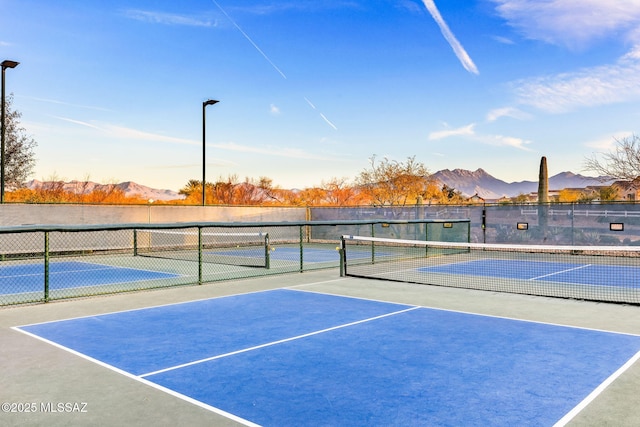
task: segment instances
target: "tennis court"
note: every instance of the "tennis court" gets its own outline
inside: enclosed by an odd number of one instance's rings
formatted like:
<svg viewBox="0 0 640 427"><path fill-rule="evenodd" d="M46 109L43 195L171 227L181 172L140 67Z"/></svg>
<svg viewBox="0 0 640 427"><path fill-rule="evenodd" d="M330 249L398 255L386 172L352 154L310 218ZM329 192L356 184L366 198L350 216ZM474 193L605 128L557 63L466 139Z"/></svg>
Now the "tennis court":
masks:
<svg viewBox="0 0 640 427"><path fill-rule="evenodd" d="M177 275L169 273L86 262L70 261L61 261L49 263L49 287L51 291L94 286L130 283L177 277ZM43 264L26 263L0 266L0 294L6 295L20 293L42 292L45 274Z"/></svg>
<svg viewBox="0 0 640 427"><path fill-rule="evenodd" d="M470 275L536 281L547 281L563 283L602 286L611 286L631 288L640 288L640 267L584 264L556 262L544 262L538 261L482 259L443 265L419 268L418 270L426 273L430 272L457 275Z"/></svg>
<svg viewBox="0 0 640 427"><path fill-rule="evenodd" d="M344 259L342 275L422 284L557 297L640 304L640 251L631 246L556 246L489 244L450 242L429 242L358 236L343 236ZM365 248L372 252L372 256L364 262L360 255ZM386 251L387 255L381 258L375 254Z"/></svg>
<svg viewBox="0 0 640 427"><path fill-rule="evenodd" d="M614 380L627 372L640 355L640 338L637 334L462 311L404 302L437 298L424 293L427 287L373 282L360 279L336 279L325 273L321 276L314 275L296 285L91 315L87 315L15 327L11 330L25 339L40 342L73 358L92 362L101 369L210 413L213 420L241 425L364 425L563 425L575 417ZM245 291L250 283L236 282Z"/></svg>

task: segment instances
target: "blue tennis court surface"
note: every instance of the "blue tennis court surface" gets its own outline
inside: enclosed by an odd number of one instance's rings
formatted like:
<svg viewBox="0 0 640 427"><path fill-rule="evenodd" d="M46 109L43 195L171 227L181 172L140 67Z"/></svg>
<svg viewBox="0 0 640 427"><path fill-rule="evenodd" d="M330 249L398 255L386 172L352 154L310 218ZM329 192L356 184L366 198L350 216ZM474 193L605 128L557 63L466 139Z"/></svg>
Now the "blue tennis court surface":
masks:
<svg viewBox="0 0 640 427"><path fill-rule="evenodd" d="M422 267L417 271L463 275L469 275L538 281L542 281L601 286L612 286L634 288L640 286L640 267L606 265L566 263L514 260L481 259L472 261L462 262L429 267Z"/></svg>
<svg viewBox="0 0 640 427"><path fill-rule="evenodd" d="M71 261L53 262L49 265L50 280L49 289L54 290L123 283L166 278L178 276L174 274L99 264ZM0 294L8 294L30 292L42 292L44 284L44 264L21 264L23 265L0 266Z"/></svg>
<svg viewBox="0 0 640 427"><path fill-rule="evenodd" d="M248 425L280 426L321 425L344 426L433 425L553 425L567 415L594 390L640 353L640 336L537 323L331 295L282 289L19 327L23 331L49 341L148 382L175 395L197 400L205 407Z"/></svg>

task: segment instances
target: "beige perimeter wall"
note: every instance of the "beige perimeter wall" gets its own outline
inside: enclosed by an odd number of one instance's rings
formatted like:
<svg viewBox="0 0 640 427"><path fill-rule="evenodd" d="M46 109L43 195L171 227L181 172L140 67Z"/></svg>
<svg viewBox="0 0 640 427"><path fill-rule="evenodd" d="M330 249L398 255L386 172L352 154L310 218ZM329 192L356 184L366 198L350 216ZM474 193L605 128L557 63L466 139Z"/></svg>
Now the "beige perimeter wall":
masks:
<svg viewBox="0 0 640 427"><path fill-rule="evenodd" d="M68 224L78 225L85 224L157 223L188 222L256 222L279 221L306 221L306 208L276 208L254 207L218 206L172 206L160 205L138 206L70 205L6 204L2 204L0 208L0 226L33 225L45 224L49 225Z"/></svg>

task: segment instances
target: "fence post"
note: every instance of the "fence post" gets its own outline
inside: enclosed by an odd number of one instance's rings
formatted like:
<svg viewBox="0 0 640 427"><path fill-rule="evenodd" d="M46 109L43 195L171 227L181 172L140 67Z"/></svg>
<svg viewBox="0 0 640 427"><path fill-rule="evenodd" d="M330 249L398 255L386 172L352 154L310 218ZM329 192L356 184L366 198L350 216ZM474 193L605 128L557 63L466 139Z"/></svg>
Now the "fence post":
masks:
<svg viewBox="0 0 640 427"><path fill-rule="evenodd" d="M202 285L203 281L202 265L203 251L202 231L202 227L199 226L198 229L198 285Z"/></svg>
<svg viewBox="0 0 640 427"><path fill-rule="evenodd" d="M49 232L45 230L44 235L44 303L49 301L49 243Z"/></svg>

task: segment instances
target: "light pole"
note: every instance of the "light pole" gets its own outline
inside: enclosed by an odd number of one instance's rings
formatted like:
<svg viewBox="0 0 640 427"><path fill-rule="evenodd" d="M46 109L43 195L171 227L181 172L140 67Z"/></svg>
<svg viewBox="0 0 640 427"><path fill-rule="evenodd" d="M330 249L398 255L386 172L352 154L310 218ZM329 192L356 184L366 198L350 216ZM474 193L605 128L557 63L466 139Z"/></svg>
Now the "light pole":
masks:
<svg viewBox="0 0 640 427"><path fill-rule="evenodd" d="M205 149L206 143L205 135L206 133L206 116L205 112L208 105L213 105L219 102L219 101L211 99L203 102L202 117L202 150L203 148L202 156L202 206L205 206L206 202L206 147Z"/></svg>
<svg viewBox="0 0 640 427"><path fill-rule="evenodd" d="M4 203L5 199L5 126L5 70L8 68L15 68L19 63L15 61L5 60L0 64L2 69L1 82L1 99L0 126L1 126L0 135L0 203Z"/></svg>

